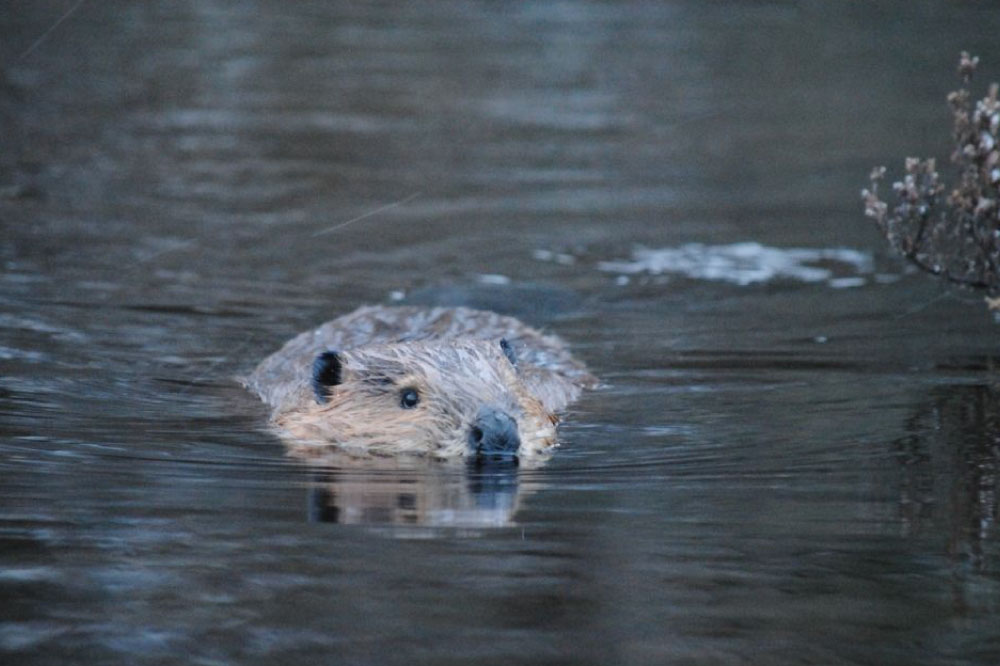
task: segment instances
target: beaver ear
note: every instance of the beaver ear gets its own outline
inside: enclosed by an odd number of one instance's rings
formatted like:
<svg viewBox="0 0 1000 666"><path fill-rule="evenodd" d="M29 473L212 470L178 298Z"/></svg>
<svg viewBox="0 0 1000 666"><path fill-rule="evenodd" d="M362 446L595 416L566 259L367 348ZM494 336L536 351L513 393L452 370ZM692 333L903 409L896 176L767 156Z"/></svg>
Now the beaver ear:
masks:
<svg viewBox="0 0 1000 666"><path fill-rule="evenodd" d="M341 375L342 365L338 352L334 351L327 351L320 354L313 362L311 383L317 402L321 404L327 403L329 396L328 388L339 384L342 379Z"/></svg>
<svg viewBox="0 0 1000 666"><path fill-rule="evenodd" d="M508 342L506 338L501 338L500 344L501 349L513 367L517 368L517 358L513 346Z"/></svg>

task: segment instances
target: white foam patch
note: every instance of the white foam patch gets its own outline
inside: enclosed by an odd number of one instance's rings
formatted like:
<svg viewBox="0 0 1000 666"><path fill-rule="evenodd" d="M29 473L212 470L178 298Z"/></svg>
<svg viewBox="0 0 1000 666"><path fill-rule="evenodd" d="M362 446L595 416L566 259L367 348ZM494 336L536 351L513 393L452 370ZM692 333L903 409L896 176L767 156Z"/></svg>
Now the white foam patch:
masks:
<svg viewBox="0 0 1000 666"><path fill-rule="evenodd" d="M511 279L507 276L499 274L480 274L477 279L480 284L502 286L511 284Z"/></svg>
<svg viewBox="0 0 1000 666"><path fill-rule="evenodd" d="M599 262L599 270L626 275L645 273L654 275L677 274L694 279L717 281L746 285L784 279L813 283L824 282L838 288L862 286L867 280L860 275L873 273L873 260L871 254L846 248L822 249L768 247L753 241L726 245L710 245L691 243L674 248L651 249L642 247L634 250L631 260Z"/></svg>

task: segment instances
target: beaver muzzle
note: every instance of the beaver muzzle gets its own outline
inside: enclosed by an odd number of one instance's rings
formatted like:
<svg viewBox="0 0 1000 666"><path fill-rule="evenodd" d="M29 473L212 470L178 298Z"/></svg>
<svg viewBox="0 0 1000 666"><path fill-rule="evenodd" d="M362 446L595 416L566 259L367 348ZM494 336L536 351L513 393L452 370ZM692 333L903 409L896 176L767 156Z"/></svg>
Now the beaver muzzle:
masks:
<svg viewBox="0 0 1000 666"><path fill-rule="evenodd" d="M515 456L520 446L520 440L516 421L503 410L489 406L483 406L479 411L470 429L468 440L471 452L478 456Z"/></svg>

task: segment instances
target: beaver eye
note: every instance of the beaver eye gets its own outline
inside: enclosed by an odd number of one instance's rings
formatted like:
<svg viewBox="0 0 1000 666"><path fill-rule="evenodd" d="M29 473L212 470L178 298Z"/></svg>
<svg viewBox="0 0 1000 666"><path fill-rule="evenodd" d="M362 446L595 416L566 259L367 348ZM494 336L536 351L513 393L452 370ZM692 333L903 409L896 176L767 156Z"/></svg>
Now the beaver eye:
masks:
<svg viewBox="0 0 1000 666"><path fill-rule="evenodd" d="M400 404L403 409L413 409L419 402L419 395L416 389L412 388L406 388L401 391L400 396Z"/></svg>

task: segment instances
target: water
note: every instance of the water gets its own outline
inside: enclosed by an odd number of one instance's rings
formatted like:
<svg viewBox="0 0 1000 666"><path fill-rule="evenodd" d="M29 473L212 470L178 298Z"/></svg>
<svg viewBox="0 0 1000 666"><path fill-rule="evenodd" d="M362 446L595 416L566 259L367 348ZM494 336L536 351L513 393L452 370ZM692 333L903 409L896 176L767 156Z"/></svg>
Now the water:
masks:
<svg viewBox="0 0 1000 666"><path fill-rule="evenodd" d="M993 664L1000 658L1000 545L997 532L1000 417L995 325L973 293L951 291L886 256L857 196L873 164L898 171L905 154L947 154L948 113L943 102L961 48L981 55L983 79L1000 78L1000 12L978 3L616 3L247 3L86 2L21 58L72 3L17 1L0 9L0 221L0 437L0 649L4 663L684 663ZM358 305L394 301L480 305L511 313L562 335L605 383L566 414L560 451L541 468L493 471L399 462L311 469L288 457L265 425L266 409L231 381L295 333Z"/></svg>

